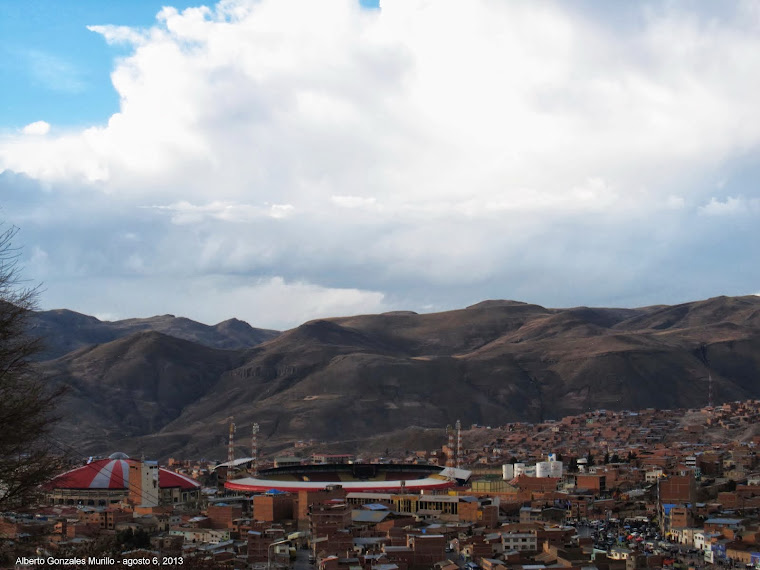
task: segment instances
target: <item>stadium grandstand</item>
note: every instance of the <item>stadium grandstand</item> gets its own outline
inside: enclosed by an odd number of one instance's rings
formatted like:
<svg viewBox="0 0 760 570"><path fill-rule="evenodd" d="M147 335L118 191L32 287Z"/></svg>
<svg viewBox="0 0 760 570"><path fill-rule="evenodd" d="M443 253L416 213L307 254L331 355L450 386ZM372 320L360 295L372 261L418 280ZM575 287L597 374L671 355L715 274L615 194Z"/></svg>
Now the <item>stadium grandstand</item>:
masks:
<svg viewBox="0 0 760 570"><path fill-rule="evenodd" d="M290 466L260 471L257 477L249 477L227 481L224 485L226 489L248 492L262 492L273 491L296 492L304 490L318 490L336 486L340 486L351 491L377 491L396 492L404 490L409 492L449 488L469 479L471 473L465 470L453 468L442 469L438 466L397 464L319 464L315 465Z"/></svg>

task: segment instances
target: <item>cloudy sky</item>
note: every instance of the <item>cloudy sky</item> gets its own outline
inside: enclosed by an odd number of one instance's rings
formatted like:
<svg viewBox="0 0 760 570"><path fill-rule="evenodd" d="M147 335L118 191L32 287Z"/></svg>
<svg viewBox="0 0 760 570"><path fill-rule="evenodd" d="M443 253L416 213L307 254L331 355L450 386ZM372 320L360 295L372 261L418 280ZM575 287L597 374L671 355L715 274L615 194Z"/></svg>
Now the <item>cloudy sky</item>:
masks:
<svg viewBox="0 0 760 570"><path fill-rule="evenodd" d="M108 3L97 0L0 0L0 221L20 228L25 277L44 284L42 308L67 308L109 319L171 313L213 323L235 316L257 326L284 329L316 317L406 309L424 312L462 307L485 299L510 298L551 306L638 306L760 292L760 2L705 2L437 0L382 0L379 7L355 0L234 0L201 6L188 1L169 8L154 0Z"/></svg>

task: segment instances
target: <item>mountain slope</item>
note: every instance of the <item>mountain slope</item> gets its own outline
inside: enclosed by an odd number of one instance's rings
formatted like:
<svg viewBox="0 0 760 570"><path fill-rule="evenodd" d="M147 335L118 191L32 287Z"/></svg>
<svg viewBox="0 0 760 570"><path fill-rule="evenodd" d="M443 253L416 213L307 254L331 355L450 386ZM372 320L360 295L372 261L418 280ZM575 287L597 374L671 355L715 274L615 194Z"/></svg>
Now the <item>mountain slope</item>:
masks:
<svg viewBox="0 0 760 570"><path fill-rule="evenodd" d="M131 437L149 434L157 431L180 415L184 408L212 390L224 373L241 362L241 353L210 348L155 332L141 332L112 342L80 349L58 359L39 365L52 384L68 386L69 391L62 399L59 411L66 417L59 432L87 446L110 442L114 437Z"/></svg>
<svg viewBox="0 0 760 570"><path fill-rule="evenodd" d="M148 318L136 318L109 322L68 310L61 309L35 312L32 319L33 333L45 338L45 350L40 357L44 360L53 359L85 346L106 343L142 331L154 331L178 338L195 342L208 347L233 350L251 347L275 338L280 333L276 331L254 328L240 320L232 319L210 326L184 318L171 315L156 316Z"/></svg>
<svg viewBox="0 0 760 570"><path fill-rule="evenodd" d="M65 357L68 374L91 392L81 392L82 401L96 401L92 391L102 383L114 395L133 393L147 402L160 392L156 385L175 385L157 371L178 368L185 374L206 370L185 393L172 396L182 400L169 411L167 399L146 418L122 414L138 439L125 439L118 444L158 455L224 455L227 419L232 415L243 434L253 422L259 423L265 448L283 447L300 438L342 442L349 448L378 435L413 426L438 429L454 421L495 425L517 420L537 421L596 408L622 409L692 407L707 404L707 375L713 378L716 401L760 397L760 330L758 297L724 297L669 307L658 306L635 309L590 308L552 309L511 301L489 301L459 310L422 315L406 312L333 318L308 322L260 346L223 354L186 349L170 351L165 342L135 337ZM93 358L98 350L141 362L140 368L120 369L115 356ZM145 421L152 429L139 430L135 421ZM145 388L137 377L153 378Z"/></svg>

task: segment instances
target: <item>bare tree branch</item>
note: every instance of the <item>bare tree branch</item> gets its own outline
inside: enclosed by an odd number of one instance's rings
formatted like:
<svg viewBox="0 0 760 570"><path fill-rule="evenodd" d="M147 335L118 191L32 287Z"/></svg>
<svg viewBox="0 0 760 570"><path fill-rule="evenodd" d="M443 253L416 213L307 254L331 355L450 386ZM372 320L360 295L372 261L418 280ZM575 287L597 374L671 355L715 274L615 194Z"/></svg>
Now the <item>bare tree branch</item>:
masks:
<svg viewBox="0 0 760 570"><path fill-rule="evenodd" d="M30 334L30 318L35 307L39 288L27 286L21 277L19 262L20 250L12 244L18 228L12 227L0 232L0 510L29 505L40 486L60 469L60 455L47 444L46 436L52 432L56 420L54 408L63 390L51 390L37 373L30 358L38 353L42 346L41 340Z"/></svg>

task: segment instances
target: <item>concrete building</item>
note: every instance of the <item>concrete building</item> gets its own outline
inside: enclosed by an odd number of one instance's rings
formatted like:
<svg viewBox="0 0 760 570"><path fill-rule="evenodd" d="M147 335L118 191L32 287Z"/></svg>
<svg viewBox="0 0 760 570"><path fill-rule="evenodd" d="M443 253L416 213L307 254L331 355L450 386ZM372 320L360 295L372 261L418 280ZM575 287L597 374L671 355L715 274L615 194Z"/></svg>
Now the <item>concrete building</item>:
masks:
<svg viewBox="0 0 760 570"><path fill-rule="evenodd" d="M502 534L502 543L504 551L514 550L522 552L523 551L538 551L537 536L535 532L507 532Z"/></svg>

